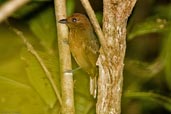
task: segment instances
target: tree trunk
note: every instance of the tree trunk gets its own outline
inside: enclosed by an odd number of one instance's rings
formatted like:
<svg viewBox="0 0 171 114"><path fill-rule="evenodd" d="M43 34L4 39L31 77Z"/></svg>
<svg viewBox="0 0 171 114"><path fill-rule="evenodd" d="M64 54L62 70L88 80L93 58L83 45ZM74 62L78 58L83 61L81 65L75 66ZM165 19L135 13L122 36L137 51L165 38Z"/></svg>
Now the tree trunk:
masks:
<svg viewBox="0 0 171 114"><path fill-rule="evenodd" d="M126 47L126 32L127 20L136 2L136 0L104 0L103 2L104 6L103 19L103 29L104 37L106 44L105 49L101 50L101 52L97 63L99 66L99 71L98 88L98 99L96 107L97 109L97 114L120 114L121 112L121 97L122 93L123 75L124 60Z"/></svg>

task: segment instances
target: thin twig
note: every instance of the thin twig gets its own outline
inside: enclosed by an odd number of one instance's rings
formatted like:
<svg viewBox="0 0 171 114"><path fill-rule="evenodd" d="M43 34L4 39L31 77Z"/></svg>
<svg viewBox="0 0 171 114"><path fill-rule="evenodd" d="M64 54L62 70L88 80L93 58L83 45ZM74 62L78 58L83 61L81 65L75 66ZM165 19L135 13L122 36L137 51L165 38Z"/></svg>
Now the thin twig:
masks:
<svg viewBox="0 0 171 114"><path fill-rule="evenodd" d="M62 24L61 24L57 22L56 24L57 28L58 43L59 55L61 79L61 84L62 102L62 114L73 114L75 113L74 102L74 88L73 73L71 72L65 72L67 71L71 71L72 67L71 60L71 56L69 47L68 43L66 43L68 40L68 29L66 25ZM55 8L56 20L65 19L66 17L66 0L55 0Z"/></svg>
<svg viewBox="0 0 171 114"><path fill-rule="evenodd" d="M17 10L30 1L31 0L10 0L8 1L1 6L0 9L0 23L10 16Z"/></svg>
<svg viewBox="0 0 171 114"><path fill-rule="evenodd" d="M11 26L9 27L22 39L28 50L34 57L35 55L35 57L40 64L45 73L51 84L53 88L57 98L58 98L60 105L62 105L62 100L60 96L60 94L56 86L51 74L45 65L42 59L33 47L28 41L26 37L25 37L21 31Z"/></svg>
<svg viewBox="0 0 171 114"><path fill-rule="evenodd" d="M101 28L99 24L93 9L92 8L88 0L80 0L87 13L92 24L98 37L100 41L101 46L104 54L105 54L105 51L103 50L106 50L106 45L107 47L106 42L106 40L105 39Z"/></svg>

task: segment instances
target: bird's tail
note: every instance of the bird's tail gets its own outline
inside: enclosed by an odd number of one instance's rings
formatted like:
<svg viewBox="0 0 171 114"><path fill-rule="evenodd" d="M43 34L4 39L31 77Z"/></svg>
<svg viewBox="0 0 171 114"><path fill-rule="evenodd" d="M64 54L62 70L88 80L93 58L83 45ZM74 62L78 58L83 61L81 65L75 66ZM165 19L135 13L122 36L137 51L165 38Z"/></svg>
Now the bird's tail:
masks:
<svg viewBox="0 0 171 114"><path fill-rule="evenodd" d="M93 77L90 77L90 93L95 99L97 95L97 76Z"/></svg>
<svg viewBox="0 0 171 114"><path fill-rule="evenodd" d="M91 69L90 78L90 93L95 99L97 95L97 89L98 89L97 85L97 81L99 74L99 70L98 66L95 66L95 68Z"/></svg>

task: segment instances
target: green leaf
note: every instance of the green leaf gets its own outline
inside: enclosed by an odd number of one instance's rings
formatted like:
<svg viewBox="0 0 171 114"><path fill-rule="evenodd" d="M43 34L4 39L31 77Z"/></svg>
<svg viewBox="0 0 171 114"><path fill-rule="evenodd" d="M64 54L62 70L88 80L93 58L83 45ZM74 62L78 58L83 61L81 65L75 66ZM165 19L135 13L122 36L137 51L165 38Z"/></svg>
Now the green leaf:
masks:
<svg viewBox="0 0 171 114"><path fill-rule="evenodd" d="M103 14L102 12L96 12L96 16L99 23L102 24Z"/></svg>
<svg viewBox="0 0 171 114"><path fill-rule="evenodd" d="M30 14L33 12L35 12L37 8L39 8L42 4L34 2L31 2L27 4L23 6L25 7L22 7L14 13L13 12L12 17L17 18L21 18Z"/></svg>
<svg viewBox="0 0 171 114"><path fill-rule="evenodd" d="M7 77L1 75L0 78L0 88L1 92L0 99L1 99L0 106L0 113L15 113L28 114L32 113L33 114L39 114L39 113L43 114L47 114L48 112L42 109L48 108L47 107L47 105L44 105L44 104L40 98L38 94L36 94L34 90L31 87L31 86L25 84Z"/></svg>
<svg viewBox="0 0 171 114"><path fill-rule="evenodd" d="M128 40L131 40L137 36L138 36L150 33L154 33L161 32L167 28L166 24L167 25L168 24L166 20L165 19L155 18L151 18L153 19L149 19L141 23L135 25L133 28L129 34L128 32Z"/></svg>
<svg viewBox="0 0 171 114"><path fill-rule="evenodd" d="M125 95L125 97L134 98L140 99L148 101L151 101L157 103L162 106L166 109L171 112L171 99L167 97L163 96L162 95L149 92L127 92L123 95Z"/></svg>
<svg viewBox="0 0 171 114"><path fill-rule="evenodd" d="M0 64L1 62L0 69L0 94L1 92L0 97L1 100L0 105L0 113L12 113L31 114L47 114L48 112L48 110L43 110L49 108L39 95L35 91L35 89L33 89L28 80L27 75L25 69L26 66L25 65L21 59L20 55L20 51L15 51L18 56L10 56L12 57L5 60L0 59ZM5 45L9 45L14 42L8 42L9 43Z"/></svg>
<svg viewBox="0 0 171 114"><path fill-rule="evenodd" d="M165 69L164 70L166 75L164 76L166 76L166 80L167 84L171 91L171 53L170 52L171 48L170 43L171 45L171 31L170 33L171 29L171 26L169 30L165 35L165 37L163 45L163 49L161 55L163 58L162 59L165 66Z"/></svg>
<svg viewBox="0 0 171 114"><path fill-rule="evenodd" d="M45 48L46 49L49 51L51 51L51 49L56 38L56 25L55 20L54 9L51 7L50 7L37 14L37 16L31 19L29 23L30 28L32 31L37 37L40 41L40 42Z"/></svg>
<svg viewBox="0 0 171 114"><path fill-rule="evenodd" d="M170 11L171 7L171 4L166 4L168 5L160 5L157 7L156 7L155 11L157 15L160 15L160 17L165 18L169 20L171 19L171 9Z"/></svg>
<svg viewBox="0 0 171 114"><path fill-rule="evenodd" d="M96 104L95 100L91 94L90 96L89 86L90 84L89 80L90 82L89 78L90 79L89 75L81 69L74 71L74 83L75 81L74 85L75 97L74 96L75 100L75 104L76 114L95 114L95 104ZM78 68L78 67L74 61L72 61L73 65L73 69Z"/></svg>
<svg viewBox="0 0 171 114"><path fill-rule="evenodd" d="M0 3L3 3L7 0L0 0Z"/></svg>
<svg viewBox="0 0 171 114"><path fill-rule="evenodd" d="M24 59L27 64L27 68L26 69L29 80L31 84L43 99L49 106L50 107L52 108L56 102L56 97L52 87L44 72L44 71L40 65L40 64L34 56L29 52L25 50L23 53L23 55Z"/></svg>
<svg viewBox="0 0 171 114"><path fill-rule="evenodd" d="M10 59L13 57L18 56L18 52L20 52L22 46L22 42L13 32L9 31L8 27L7 26L2 24L1 26L0 24L0 33L1 31L0 36L0 58L1 66L4 61L5 63L5 60Z"/></svg>
<svg viewBox="0 0 171 114"><path fill-rule="evenodd" d="M67 0L66 6L67 8L67 15L69 16L74 13L75 7L75 0Z"/></svg>
<svg viewBox="0 0 171 114"><path fill-rule="evenodd" d="M54 102L56 101L56 96L55 96L52 88L45 76L44 72L41 68L40 65L32 54L27 50L23 50L24 44L21 38L14 33L9 27L4 24L1 24L0 27L1 34L0 35L0 86L0 113L13 114L11 113L30 114L59 114L59 112L60 108L59 103ZM46 61L44 61L46 65L52 74L55 81L59 86L59 71L56 51L52 51L51 54L45 54L48 52L44 52L40 53L40 56ZM21 27L21 22L20 21L15 23L18 27L20 26L21 31L23 31L25 37L31 42L35 49L40 50L42 51L42 47L39 43L37 39L24 27ZM41 76L46 78L44 82L44 79L40 80ZM41 90L44 86L45 90ZM35 84L37 81L37 85ZM46 83L46 85L42 84Z"/></svg>
<svg viewBox="0 0 171 114"><path fill-rule="evenodd" d="M76 114L95 114L95 108L96 110L95 106L96 102L95 104L95 99L91 98L89 98L85 96L82 94L80 94L76 93L75 96L75 102Z"/></svg>

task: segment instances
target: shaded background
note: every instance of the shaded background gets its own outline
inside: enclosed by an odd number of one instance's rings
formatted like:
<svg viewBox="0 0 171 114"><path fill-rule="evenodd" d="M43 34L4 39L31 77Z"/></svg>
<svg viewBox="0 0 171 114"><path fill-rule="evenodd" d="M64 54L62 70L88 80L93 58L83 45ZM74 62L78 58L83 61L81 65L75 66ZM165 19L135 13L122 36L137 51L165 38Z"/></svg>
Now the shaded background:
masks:
<svg viewBox="0 0 171 114"><path fill-rule="evenodd" d="M122 102L122 114L171 114L171 0L138 0L131 16L129 17L127 29L127 48L125 61L124 78L124 86ZM52 88L44 72L36 58L30 53L21 39L16 33L12 31L8 25L5 22L0 24L0 100L0 114L58 114L60 109L59 105ZM38 53L39 54L50 71L54 79L59 90L60 90L59 65L58 56L58 49L56 35L56 25L54 13L54 5L52 0L32 0L32 2L24 6L12 15L8 20L10 25L22 31L24 35L33 46ZM95 100L89 94L89 77L83 70L74 71L75 89L75 100L76 114L95 114ZM75 12L86 13L79 0L67 0L67 13L70 15ZM103 5L102 0L90 0L100 24L102 24L102 15ZM74 69L78 67L74 60L72 60ZM5 0L0 0L0 6L7 1Z"/></svg>

